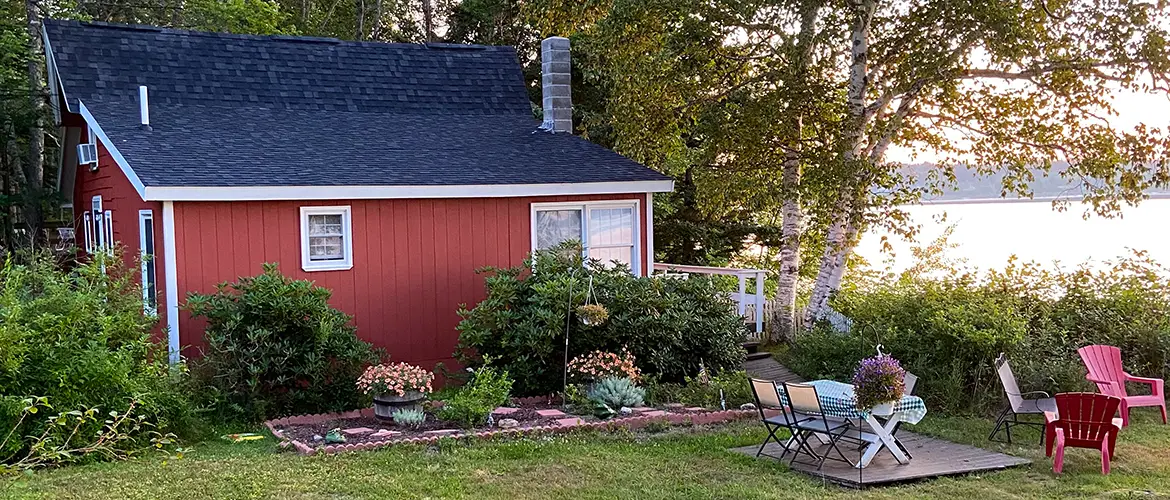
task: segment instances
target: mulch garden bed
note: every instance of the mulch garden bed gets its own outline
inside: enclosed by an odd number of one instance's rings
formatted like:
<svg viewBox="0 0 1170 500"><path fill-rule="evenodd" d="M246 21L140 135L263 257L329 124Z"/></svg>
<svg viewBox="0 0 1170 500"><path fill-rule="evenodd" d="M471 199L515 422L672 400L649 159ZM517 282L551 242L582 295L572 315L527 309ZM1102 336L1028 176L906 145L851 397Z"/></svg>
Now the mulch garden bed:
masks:
<svg viewBox="0 0 1170 500"><path fill-rule="evenodd" d="M374 417L372 408L344 413L297 416L267 421L266 425L281 442L282 447L292 447L300 454L333 453L370 449L401 443L430 444L444 438L490 438L500 436L510 437L548 433L560 433L582 428L607 429L625 428L636 429L656 422L699 425L725 422L754 416L756 411L730 410L718 411L695 407L685 408L675 404L663 409L639 407L631 414L602 421L590 415L572 415L547 398L531 398L524 400L512 400L512 406L498 408L492 415L495 425L463 430L453 423L440 421L433 413L428 411L426 420L419 428L407 428ZM323 437L332 429L339 429L347 442L339 444L326 444ZM516 420L515 425L504 429L500 424L505 419Z"/></svg>

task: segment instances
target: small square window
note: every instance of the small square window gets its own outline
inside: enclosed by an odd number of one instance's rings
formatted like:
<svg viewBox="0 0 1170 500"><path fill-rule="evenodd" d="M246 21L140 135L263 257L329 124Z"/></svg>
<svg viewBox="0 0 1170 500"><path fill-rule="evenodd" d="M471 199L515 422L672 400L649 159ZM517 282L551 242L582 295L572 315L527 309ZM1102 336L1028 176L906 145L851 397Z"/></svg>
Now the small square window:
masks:
<svg viewBox="0 0 1170 500"><path fill-rule="evenodd" d="M350 207L301 207L302 267L305 271L344 270L352 268L352 238L350 214Z"/></svg>

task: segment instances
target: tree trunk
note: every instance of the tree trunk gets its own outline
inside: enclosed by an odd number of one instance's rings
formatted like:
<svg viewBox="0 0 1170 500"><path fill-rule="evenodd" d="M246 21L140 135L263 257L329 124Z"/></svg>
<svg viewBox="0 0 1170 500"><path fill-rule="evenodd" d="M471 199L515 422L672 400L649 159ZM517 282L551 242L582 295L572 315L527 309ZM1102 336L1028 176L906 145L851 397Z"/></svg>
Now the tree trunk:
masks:
<svg viewBox="0 0 1170 500"><path fill-rule="evenodd" d="M14 194L12 178L12 165L9 152L12 148L6 147L0 154L0 199L6 200L0 207L1 211L0 216L0 239L0 259L7 252L11 251L14 247L14 235L13 210L11 205L12 195ZM3 143L9 144L6 138Z"/></svg>
<svg viewBox="0 0 1170 500"><path fill-rule="evenodd" d="M850 241L856 237L858 221L856 215L864 202L863 195L866 185L854 185L862 175L852 175L842 179L843 188L826 239L825 247L805 316L806 325L823 317L828 308L828 299L839 283L844 271L844 264L853 245ZM862 144L869 118L866 112L866 99L870 84L868 77L868 47L872 17L876 6L874 0L852 0L853 18L851 22L851 61L847 94L847 117L841 151L842 163L847 172L855 170L860 174L859 163L866 160L861 158Z"/></svg>
<svg viewBox="0 0 1170 500"><path fill-rule="evenodd" d="M356 0L356 8L357 14L356 25L356 34L355 39L359 41L364 40L365 32L365 15L366 11L365 0Z"/></svg>
<svg viewBox="0 0 1170 500"><path fill-rule="evenodd" d="M44 181L44 155L45 151L44 128L44 109L45 92L41 67L43 52L40 9L37 0L26 0L27 29L29 38L31 56L28 65L29 86L31 93L31 109L33 116L33 122L29 129L29 146L26 164L25 209L23 217L29 232L29 236L34 243L40 240L40 230L43 219L42 204Z"/></svg>
<svg viewBox="0 0 1170 500"><path fill-rule="evenodd" d="M782 188L783 194L780 257L780 269L776 299L778 307L770 323L775 325L771 330L771 340L778 341L793 338L796 332L796 302L799 278L801 234L803 217L800 188L802 172L801 142L803 138L803 123L801 113L793 113L793 121L789 130L788 148L782 169ZM820 5L809 1L804 7L801 18L801 30L798 36L792 75L793 82L800 90L805 90L805 85L796 82L807 82L807 73L812 54L815 25Z"/></svg>
<svg viewBox="0 0 1170 500"><path fill-rule="evenodd" d="M424 36L425 42L429 43L434 42L434 16L432 0L422 0L422 4L424 27Z"/></svg>

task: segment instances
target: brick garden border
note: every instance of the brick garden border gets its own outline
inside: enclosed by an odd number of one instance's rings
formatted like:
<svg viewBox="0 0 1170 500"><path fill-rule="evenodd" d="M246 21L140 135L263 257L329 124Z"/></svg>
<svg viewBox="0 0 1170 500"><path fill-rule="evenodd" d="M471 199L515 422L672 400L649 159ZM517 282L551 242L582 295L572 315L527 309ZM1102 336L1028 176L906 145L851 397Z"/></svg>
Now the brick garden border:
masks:
<svg viewBox="0 0 1170 500"><path fill-rule="evenodd" d="M373 408L347 412L296 416L266 421L265 425L280 441L281 448L293 447L300 455L311 455L322 453L331 455L345 452L375 449L400 444L432 444L442 439L486 439L561 434L582 429L593 429L612 432L621 429L636 430L660 421L674 425L706 425L758 417L757 410L728 410L681 414L674 413L652 416L630 416L603 421L587 422L565 425L530 426L507 429L495 429L446 435L404 438L393 438L382 441L359 443L334 444L316 448L287 436L276 426L316 424L339 419L373 417Z"/></svg>

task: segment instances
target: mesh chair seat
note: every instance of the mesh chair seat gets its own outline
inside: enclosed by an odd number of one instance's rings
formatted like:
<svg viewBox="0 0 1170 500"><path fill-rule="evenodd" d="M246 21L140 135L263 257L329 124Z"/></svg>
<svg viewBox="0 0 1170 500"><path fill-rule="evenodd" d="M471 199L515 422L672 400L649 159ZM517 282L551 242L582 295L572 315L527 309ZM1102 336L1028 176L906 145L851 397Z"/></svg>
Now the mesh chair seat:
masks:
<svg viewBox="0 0 1170 500"><path fill-rule="evenodd" d="M1040 399L1036 399L1024 400L1020 406L1013 410L1017 413L1024 414L1042 414L1046 412L1057 412L1057 406L1055 398L1044 398Z"/></svg>

